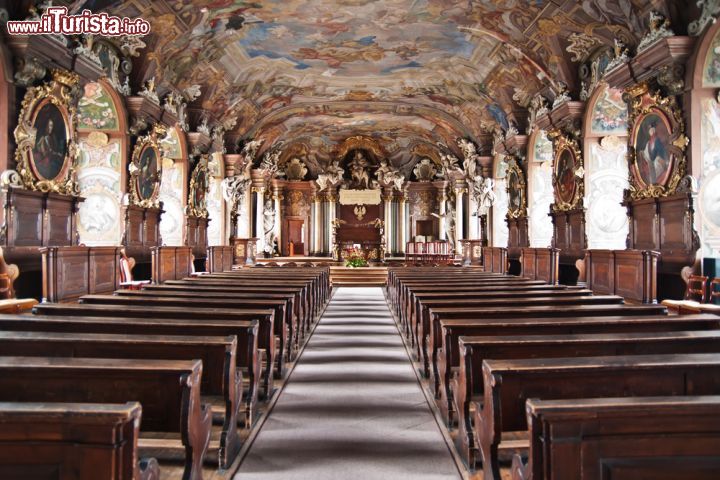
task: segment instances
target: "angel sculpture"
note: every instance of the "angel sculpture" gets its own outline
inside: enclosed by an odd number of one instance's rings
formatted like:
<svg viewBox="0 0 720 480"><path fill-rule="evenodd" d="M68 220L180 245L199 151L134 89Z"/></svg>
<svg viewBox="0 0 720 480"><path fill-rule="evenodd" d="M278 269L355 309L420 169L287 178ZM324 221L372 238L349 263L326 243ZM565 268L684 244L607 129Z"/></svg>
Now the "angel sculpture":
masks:
<svg viewBox="0 0 720 480"><path fill-rule="evenodd" d="M319 188L319 191L323 191L329 187L336 185L342 181L344 170L339 166L339 162L337 160L332 162L332 164L325 169L324 173L319 174L316 182Z"/></svg>
<svg viewBox="0 0 720 480"><path fill-rule="evenodd" d="M486 178L478 175L470 182L471 190L471 194L475 202L477 210L475 214L477 216L485 215L489 209L495 202L494 185L494 180L490 178Z"/></svg>
<svg viewBox="0 0 720 480"><path fill-rule="evenodd" d="M387 160L382 159L380 163L380 167L376 170L376 175L378 183L383 186L392 186L400 192L405 181L404 177L396 168L389 166Z"/></svg>
<svg viewBox="0 0 720 480"><path fill-rule="evenodd" d="M447 178L451 172L457 172L461 173L462 171L458 164L459 160L451 154L440 154L441 171L440 175Z"/></svg>
<svg viewBox="0 0 720 480"><path fill-rule="evenodd" d="M476 176L478 157L475 145L471 142L463 138L459 138L457 143L463 152L464 161L463 162L463 167L466 177L473 178Z"/></svg>

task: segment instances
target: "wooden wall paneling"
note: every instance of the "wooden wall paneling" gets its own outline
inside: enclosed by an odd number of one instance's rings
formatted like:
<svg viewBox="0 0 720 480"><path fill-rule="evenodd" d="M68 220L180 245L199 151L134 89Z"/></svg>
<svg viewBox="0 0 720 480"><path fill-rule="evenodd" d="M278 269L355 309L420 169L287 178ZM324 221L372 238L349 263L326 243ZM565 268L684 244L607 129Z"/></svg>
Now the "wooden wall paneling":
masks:
<svg viewBox="0 0 720 480"><path fill-rule="evenodd" d="M645 250L588 250L586 256L587 287L597 294L614 294L622 296L630 301L641 303L657 303L657 291L658 265L661 254L657 251Z"/></svg>
<svg viewBox="0 0 720 480"><path fill-rule="evenodd" d="M119 265L120 247L113 247L58 246L60 247L46 247L39 249L42 257L43 301L54 302L60 302L73 301L83 295L99 293L110 293L117 289L119 284Z"/></svg>
<svg viewBox="0 0 720 480"><path fill-rule="evenodd" d="M157 284L170 280L181 279L189 276L191 269L190 265L192 252L190 247L178 246L162 246L152 248L152 282Z"/></svg>
<svg viewBox="0 0 720 480"><path fill-rule="evenodd" d="M232 269L233 261L233 246L210 246L207 251L208 265L208 272L212 273L215 272L229 271Z"/></svg>
<svg viewBox="0 0 720 480"><path fill-rule="evenodd" d="M520 260L521 264L521 276L531 279L536 279L536 248L522 248Z"/></svg>

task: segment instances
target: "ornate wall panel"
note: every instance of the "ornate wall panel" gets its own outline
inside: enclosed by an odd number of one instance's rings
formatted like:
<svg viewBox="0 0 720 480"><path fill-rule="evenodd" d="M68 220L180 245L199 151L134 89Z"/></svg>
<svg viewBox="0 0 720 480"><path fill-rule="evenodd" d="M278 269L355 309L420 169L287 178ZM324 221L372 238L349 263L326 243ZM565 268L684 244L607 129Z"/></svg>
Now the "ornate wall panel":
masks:
<svg viewBox="0 0 720 480"><path fill-rule="evenodd" d="M586 215L586 227L588 243L588 247L594 249L624 249L628 230L627 211L622 205L624 190L628 188L628 170L626 157L627 147L624 141L618 137L610 136L603 138L599 143L591 142L587 151L588 161L586 176L586 191L585 202L587 206Z"/></svg>
<svg viewBox="0 0 720 480"><path fill-rule="evenodd" d="M495 161L496 166L494 191L496 199L492 209L492 245L495 247L507 247L509 234L506 220L506 216L508 211L508 201L507 186L505 178L507 170L507 164L502 156L496 156Z"/></svg>
<svg viewBox="0 0 720 480"><path fill-rule="evenodd" d="M183 189L184 185L183 167L181 163L165 158L163 162L162 177L159 198L163 205L164 212L161 217L160 228L163 244L171 246L178 246L183 245L184 207Z"/></svg>
<svg viewBox="0 0 720 480"><path fill-rule="evenodd" d="M225 205L222 194L222 182L223 178L222 171L222 156L214 155L208 165L210 174L209 179L209 189L207 197L207 209L210 221L207 232L209 245L224 245L228 243L224 233L225 229Z"/></svg>
<svg viewBox="0 0 720 480"><path fill-rule="evenodd" d="M529 222L529 239L531 247L548 247L552 241L553 231L549 216L550 206L553 201L552 170L552 144L542 132L535 137L535 143L533 147L533 156L529 168L529 200L528 204Z"/></svg>
<svg viewBox="0 0 720 480"><path fill-rule="evenodd" d="M80 236L80 242L88 246L99 245L118 245L121 238L121 199L122 195L121 182L122 175L121 144L117 139L109 141L106 135L100 132L94 132L79 142L79 157L77 161L77 176L80 193L86 199L80 206L78 217L78 232Z"/></svg>

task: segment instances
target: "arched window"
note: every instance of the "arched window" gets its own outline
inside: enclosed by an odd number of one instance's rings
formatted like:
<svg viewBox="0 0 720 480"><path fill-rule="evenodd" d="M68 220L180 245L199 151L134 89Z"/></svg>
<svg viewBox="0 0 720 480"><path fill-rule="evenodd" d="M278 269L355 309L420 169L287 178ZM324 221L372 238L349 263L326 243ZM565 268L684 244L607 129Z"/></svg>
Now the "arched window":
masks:
<svg viewBox="0 0 720 480"><path fill-rule="evenodd" d="M209 174L209 190L207 198L207 206L210 222L208 226L208 244L212 246L217 245L223 245L227 244L225 232L225 203L223 199L221 186L224 176L223 161L223 157L221 153L216 153L211 156L208 166Z"/></svg>
<svg viewBox="0 0 720 480"><path fill-rule="evenodd" d="M495 182L494 191L496 198L495 202L492 208L492 246L499 247L507 247L508 243L508 227L506 221L506 217L508 210L508 195L506 189L506 181L507 163L503 155L496 155L494 160L495 172Z"/></svg>
<svg viewBox="0 0 720 480"><path fill-rule="evenodd" d="M554 198L553 196L552 175L553 149L552 142L548 139L545 131L536 131L533 137L532 148L530 152L528 193L529 197L528 205L529 223L529 238L531 247L548 247L552 244L553 228L548 213Z"/></svg>
<svg viewBox="0 0 720 480"><path fill-rule="evenodd" d="M81 243L89 246L108 245L119 245L122 237L121 218L121 202L124 182L123 177L126 147L125 118L122 103L118 95L109 84L101 81L85 84L83 97L78 102L78 113L79 149L76 163L78 184L80 193L85 199L80 205L78 216L78 231Z"/></svg>
<svg viewBox="0 0 720 480"><path fill-rule="evenodd" d="M586 230L589 249L625 249L629 229L626 209L621 205L624 190L628 187L628 168L626 156L627 151L628 119L627 107L622 98L622 91L610 88L605 84L600 84L591 98L585 123L584 151L586 156L585 167L585 182Z"/></svg>
<svg viewBox="0 0 720 480"><path fill-rule="evenodd" d="M693 104L700 107L700 150L693 149L692 173L698 179L699 187L698 204L699 216L695 216L696 228L700 237L703 257L720 257L720 104L718 104L717 87L720 87L720 25L715 25L709 29L702 43L700 52L707 48L705 55L698 60L703 62L695 68L702 67L702 76L694 75L702 79L702 83L694 85L693 94L695 98ZM707 38L713 38L707 46Z"/></svg>
<svg viewBox="0 0 720 480"><path fill-rule="evenodd" d="M167 135L160 141L163 151L162 174L159 199L163 204L164 212L161 217L160 226L161 237L164 245L177 246L183 245L185 221L185 205L187 194L185 170L187 162L184 135L177 127L169 128Z"/></svg>

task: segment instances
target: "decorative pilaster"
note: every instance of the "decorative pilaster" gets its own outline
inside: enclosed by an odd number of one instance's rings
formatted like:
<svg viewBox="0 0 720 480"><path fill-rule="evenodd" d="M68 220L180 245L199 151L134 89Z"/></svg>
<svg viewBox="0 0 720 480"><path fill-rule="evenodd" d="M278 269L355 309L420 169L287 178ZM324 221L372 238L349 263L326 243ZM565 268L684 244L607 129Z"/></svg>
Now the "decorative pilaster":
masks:
<svg viewBox="0 0 720 480"><path fill-rule="evenodd" d="M467 192L467 190L462 184L458 183L455 187L455 232L456 244L454 247L458 252L461 251L460 239L463 235L464 219L463 198L463 194Z"/></svg>

